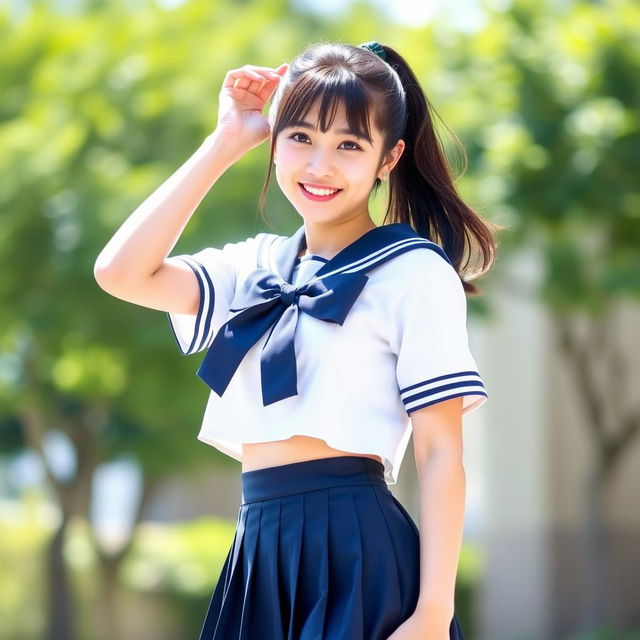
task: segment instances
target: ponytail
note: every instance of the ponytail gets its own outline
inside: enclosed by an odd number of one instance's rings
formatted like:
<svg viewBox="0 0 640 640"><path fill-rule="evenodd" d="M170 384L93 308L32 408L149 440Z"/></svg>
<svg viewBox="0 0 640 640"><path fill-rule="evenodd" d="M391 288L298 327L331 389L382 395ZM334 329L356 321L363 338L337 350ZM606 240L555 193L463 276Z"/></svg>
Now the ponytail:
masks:
<svg viewBox="0 0 640 640"><path fill-rule="evenodd" d="M437 113L426 97L413 72L403 57L389 46L384 46L387 63L397 72L405 92L406 116L402 138L405 142L405 149L391 174L389 184L389 203L386 216L393 222L404 222L410 224L418 234L437 243L442 247L460 276L466 292L475 296L482 291L478 286L466 281L463 276L470 270L476 277L486 272L494 262L496 244L492 233L503 228L485 219L462 200L455 188L446 156L433 125L432 113ZM469 264L477 246L482 257L480 269ZM461 148L466 162L464 149L458 138L447 128Z"/></svg>

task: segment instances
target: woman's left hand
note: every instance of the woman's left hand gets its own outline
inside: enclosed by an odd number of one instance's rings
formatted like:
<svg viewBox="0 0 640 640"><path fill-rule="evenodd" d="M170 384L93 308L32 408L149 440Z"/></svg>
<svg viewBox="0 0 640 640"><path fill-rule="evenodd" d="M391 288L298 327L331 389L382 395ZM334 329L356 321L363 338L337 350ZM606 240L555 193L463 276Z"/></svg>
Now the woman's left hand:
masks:
<svg viewBox="0 0 640 640"><path fill-rule="evenodd" d="M449 640L450 637L449 632L451 619L445 620L441 616L431 615L417 610L395 630L386 640Z"/></svg>

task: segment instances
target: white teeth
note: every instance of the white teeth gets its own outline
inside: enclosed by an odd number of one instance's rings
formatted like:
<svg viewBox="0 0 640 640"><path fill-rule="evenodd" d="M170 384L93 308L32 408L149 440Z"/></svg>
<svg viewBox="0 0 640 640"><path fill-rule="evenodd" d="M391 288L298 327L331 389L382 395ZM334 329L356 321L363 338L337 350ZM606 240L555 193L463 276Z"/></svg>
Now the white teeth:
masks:
<svg viewBox="0 0 640 640"><path fill-rule="evenodd" d="M330 195L338 191L338 189L317 189L303 184L303 188L307 191L315 195L324 196Z"/></svg>

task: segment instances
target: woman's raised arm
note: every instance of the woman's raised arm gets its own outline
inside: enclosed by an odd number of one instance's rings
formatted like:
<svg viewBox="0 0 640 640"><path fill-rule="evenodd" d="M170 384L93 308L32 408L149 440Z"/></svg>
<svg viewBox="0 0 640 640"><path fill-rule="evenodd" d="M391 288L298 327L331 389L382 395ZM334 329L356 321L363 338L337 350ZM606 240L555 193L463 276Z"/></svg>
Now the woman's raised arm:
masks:
<svg viewBox="0 0 640 640"><path fill-rule="evenodd" d="M221 91L217 126L190 158L146 199L126 220L99 254L94 265L94 275L100 287L114 296L133 303L164 311L195 314L198 306L199 290L196 278L191 270L179 261L168 258L190 218L203 198L224 172L247 152L269 136L268 120L261 113L287 66L282 64L277 70L251 65L227 72Z"/></svg>

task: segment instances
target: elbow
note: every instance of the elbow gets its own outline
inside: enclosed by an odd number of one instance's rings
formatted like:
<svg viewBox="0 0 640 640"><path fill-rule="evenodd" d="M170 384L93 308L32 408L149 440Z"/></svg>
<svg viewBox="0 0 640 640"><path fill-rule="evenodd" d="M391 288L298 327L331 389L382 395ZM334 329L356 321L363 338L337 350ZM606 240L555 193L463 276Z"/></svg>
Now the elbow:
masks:
<svg viewBox="0 0 640 640"><path fill-rule="evenodd" d="M130 286L131 276L133 272L131 266L126 265L121 256L116 255L114 251L109 249L108 244L99 254L94 262L93 271L94 278L99 286L108 293L117 297L125 288Z"/></svg>
<svg viewBox="0 0 640 640"><path fill-rule="evenodd" d="M100 267L94 266L93 274L95 279L97 283L102 289L106 291L109 287L108 282L108 271Z"/></svg>
<svg viewBox="0 0 640 640"><path fill-rule="evenodd" d="M111 278L111 276L104 272L99 270L94 270L94 277L98 285L101 289L107 293L116 297L119 297L117 292L118 290L116 285Z"/></svg>
<svg viewBox="0 0 640 640"><path fill-rule="evenodd" d="M116 290L118 281L121 279L118 275L113 265L108 263L100 253L94 264L93 271L94 277L98 285L105 291L112 294Z"/></svg>
<svg viewBox="0 0 640 640"><path fill-rule="evenodd" d="M107 266L101 263L100 256L96 260L94 264L93 271L94 278L100 287L104 289L110 272Z"/></svg>
<svg viewBox="0 0 640 640"><path fill-rule="evenodd" d="M104 289L104 286L111 271L101 258L99 255L93 265L93 276L102 289Z"/></svg>

